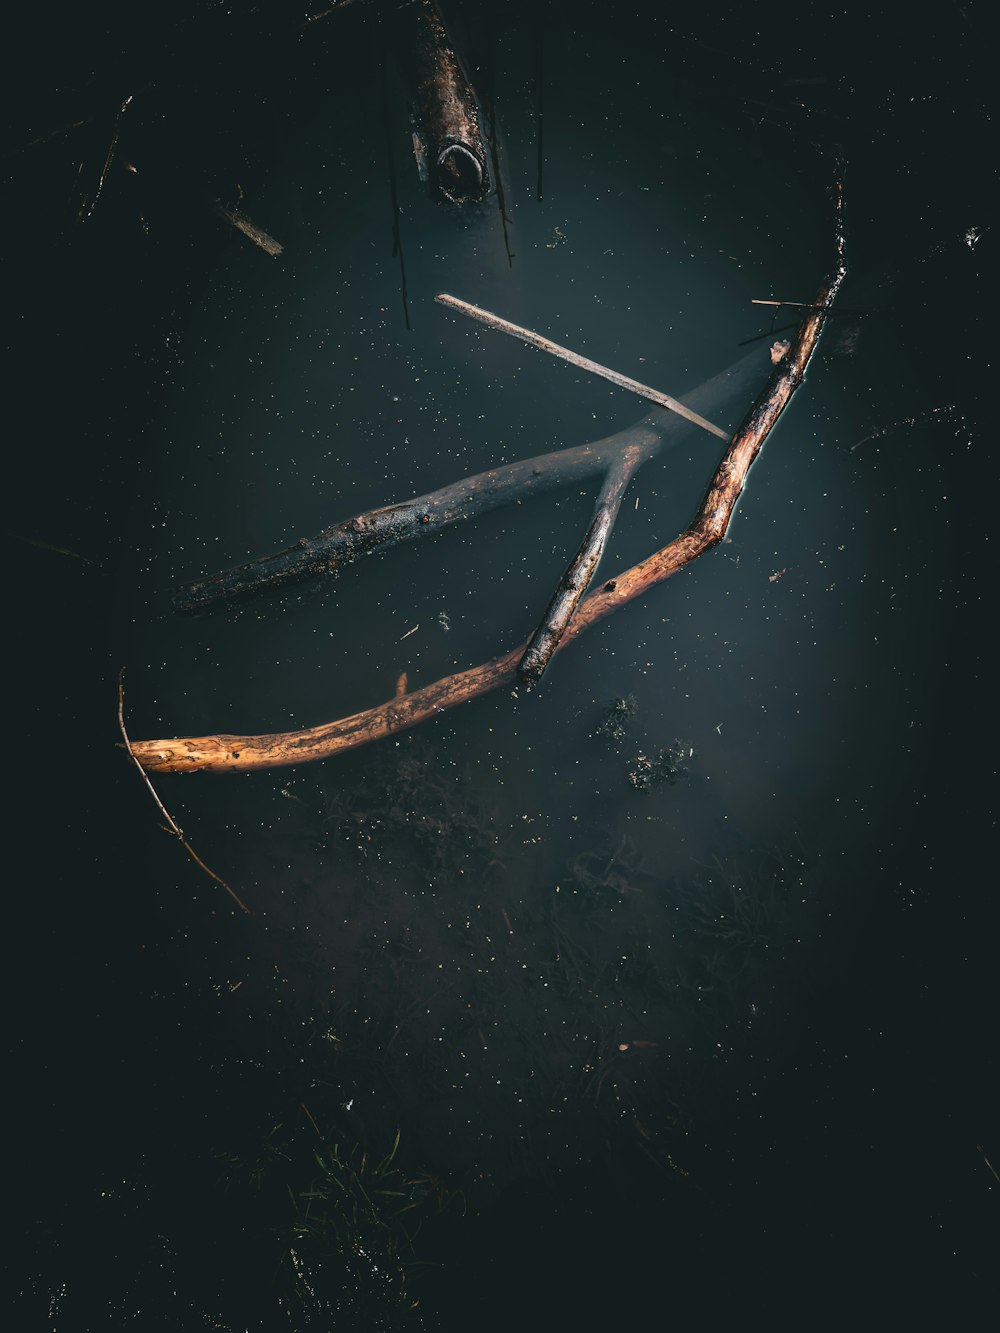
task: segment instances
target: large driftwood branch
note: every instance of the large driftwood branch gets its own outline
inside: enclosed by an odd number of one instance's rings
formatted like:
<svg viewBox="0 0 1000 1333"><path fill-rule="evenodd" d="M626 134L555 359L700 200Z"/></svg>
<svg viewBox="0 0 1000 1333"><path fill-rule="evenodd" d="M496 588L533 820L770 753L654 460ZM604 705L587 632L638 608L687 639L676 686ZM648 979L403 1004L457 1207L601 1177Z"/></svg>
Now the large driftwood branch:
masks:
<svg viewBox="0 0 1000 1333"><path fill-rule="evenodd" d="M375 550L432 535L449 526L497 508L601 475L628 449L638 448L644 461L656 455L685 428L685 420L658 408L628 428L593 442L505 465L467 478L411 500L358 514L272 555L198 579L179 589L173 602L179 611L194 611L339 570L356 559ZM760 351L752 352L684 397L682 404L692 412L699 408L722 412L736 411L759 380L764 362Z"/></svg>
<svg viewBox="0 0 1000 1333"><path fill-rule="evenodd" d="M662 549L603 584L581 604L562 637L560 651L592 625L681 570L724 538L751 465L803 378L846 272L843 183L839 173L836 183L836 231L835 264L797 330L793 342L737 430L688 529ZM305 730L257 736L218 735L132 742L132 752L145 769L158 772L231 771L287 766L322 759L401 731L457 705L514 682L527 645L521 645L502 656L343 719Z"/></svg>

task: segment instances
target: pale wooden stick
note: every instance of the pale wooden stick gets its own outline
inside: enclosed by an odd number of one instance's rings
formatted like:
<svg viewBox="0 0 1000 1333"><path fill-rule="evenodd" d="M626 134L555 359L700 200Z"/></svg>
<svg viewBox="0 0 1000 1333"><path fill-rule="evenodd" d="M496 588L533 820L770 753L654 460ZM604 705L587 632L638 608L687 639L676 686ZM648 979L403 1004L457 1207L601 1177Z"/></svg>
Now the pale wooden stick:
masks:
<svg viewBox="0 0 1000 1333"><path fill-rule="evenodd" d="M694 412L676 399L569 350L536 333L453 296L443 293L435 296L436 301L471 317L491 328L517 338L592 374L596 375L676 413L720 438L728 442L731 435Z"/></svg>
<svg viewBox="0 0 1000 1333"><path fill-rule="evenodd" d="M540 680L559 645L580 602L586 593L609 539L627 485L645 457L636 446L630 446L611 465L597 502L594 514L582 544L564 574L552 598L542 621L532 637L518 668L518 673L522 681L530 686Z"/></svg>

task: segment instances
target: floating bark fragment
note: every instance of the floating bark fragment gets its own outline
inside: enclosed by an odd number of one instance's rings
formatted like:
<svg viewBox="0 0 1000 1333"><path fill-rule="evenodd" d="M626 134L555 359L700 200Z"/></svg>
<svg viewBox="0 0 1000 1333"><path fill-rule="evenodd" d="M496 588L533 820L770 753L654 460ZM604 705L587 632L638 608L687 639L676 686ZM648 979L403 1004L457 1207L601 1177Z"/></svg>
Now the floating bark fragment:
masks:
<svg viewBox="0 0 1000 1333"><path fill-rule="evenodd" d="M596 571L614 524L627 485L644 459L643 453L637 445L626 447L621 457L610 468L596 505L594 515L581 547L564 574L541 623L529 642L518 669L519 678L527 685L536 683L541 679Z"/></svg>
<svg viewBox="0 0 1000 1333"><path fill-rule="evenodd" d="M306 14L303 21L305 25L322 20L328 17L332 14L348 7L355 3L355 0L336 0L338 2L315 14Z"/></svg>
<svg viewBox="0 0 1000 1333"><path fill-rule="evenodd" d="M415 125L415 154L421 175L433 192L459 205L480 201L490 190L488 163L476 94L449 37L441 11L434 0L416 0L398 15L398 35L401 53L411 86Z"/></svg>
<svg viewBox="0 0 1000 1333"><path fill-rule="evenodd" d="M877 439L881 438L898 430L912 427L941 416L946 418L956 412L956 404L948 403L915 414L874 430L851 446L849 451L853 452L863 445Z"/></svg>
<svg viewBox="0 0 1000 1333"><path fill-rule="evenodd" d="M124 680L125 668L121 667L118 680L118 709L117 713L119 729L122 739L122 745L138 772L164 820L162 828L177 839L194 862L225 891L237 906L247 915L254 915L228 883L202 861L164 805L152 784L143 765L136 755L126 729L124 718Z"/></svg>
<svg viewBox="0 0 1000 1333"><path fill-rule="evenodd" d="M238 209L229 208L219 202L216 206L217 213L226 220L266 253L273 257L279 257L283 252L283 246Z"/></svg>
<svg viewBox="0 0 1000 1333"><path fill-rule="evenodd" d="M106 154L104 162L93 198L89 201L85 198L81 203L78 213L79 218L83 220L88 219L93 213L98 203L104 188L118 146L120 121L133 100L134 94L130 94L121 104L115 117L111 139Z"/></svg>
<svg viewBox="0 0 1000 1333"><path fill-rule="evenodd" d="M56 545L43 540L15 533L10 534L13 539L43 550L78 560L89 565L99 565L100 563L73 550Z"/></svg>

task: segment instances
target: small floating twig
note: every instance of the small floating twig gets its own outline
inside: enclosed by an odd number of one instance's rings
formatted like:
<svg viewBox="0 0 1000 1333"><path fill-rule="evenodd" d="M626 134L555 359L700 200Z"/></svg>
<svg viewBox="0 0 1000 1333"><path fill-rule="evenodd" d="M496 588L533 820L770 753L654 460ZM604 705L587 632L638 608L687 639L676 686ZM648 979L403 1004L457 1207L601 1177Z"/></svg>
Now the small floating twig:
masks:
<svg viewBox="0 0 1000 1333"><path fill-rule="evenodd" d="M605 379L644 398L680 415L727 442L731 439L729 434L697 414L676 399L563 347L542 336L486 310L444 293L435 296L436 301L473 318L491 328L517 338L581 369Z"/></svg>

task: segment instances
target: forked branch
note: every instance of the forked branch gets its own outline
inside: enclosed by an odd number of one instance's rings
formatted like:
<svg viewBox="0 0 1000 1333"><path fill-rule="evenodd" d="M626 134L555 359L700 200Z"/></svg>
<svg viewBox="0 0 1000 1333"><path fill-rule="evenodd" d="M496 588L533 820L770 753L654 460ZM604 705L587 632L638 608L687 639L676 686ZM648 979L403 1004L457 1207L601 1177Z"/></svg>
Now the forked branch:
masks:
<svg viewBox="0 0 1000 1333"><path fill-rule="evenodd" d="M780 361L734 435L688 529L660 550L609 580L581 603L554 650L559 652L591 626L682 569L724 538L750 469L766 439L801 383L846 274L843 173L839 166L835 187L835 263L798 327L789 350ZM497 658L338 721L298 731L252 736L219 735L133 742L130 751L146 770L159 772L232 771L285 766L322 759L395 733L497 688L514 683L528 646L523 644Z"/></svg>

